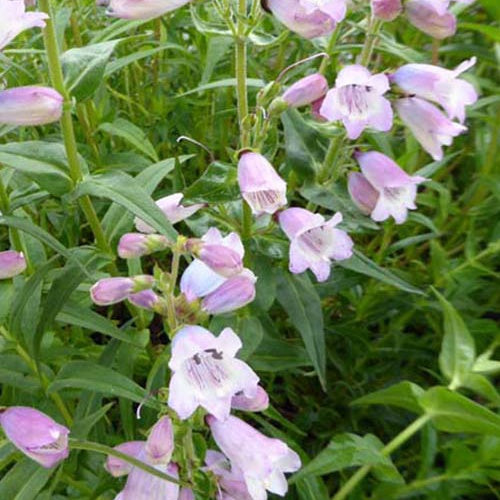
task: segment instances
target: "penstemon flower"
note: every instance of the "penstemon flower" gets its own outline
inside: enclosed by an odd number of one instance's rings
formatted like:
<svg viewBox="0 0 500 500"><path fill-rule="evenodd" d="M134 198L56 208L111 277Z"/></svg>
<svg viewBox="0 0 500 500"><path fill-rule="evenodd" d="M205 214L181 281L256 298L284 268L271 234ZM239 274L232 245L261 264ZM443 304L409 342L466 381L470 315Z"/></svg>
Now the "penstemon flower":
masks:
<svg viewBox="0 0 500 500"><path fill-rule="evenodd" d="M33 408L20 406L14 406L0 411L0 425L8 439L27 456L36 461L44 467L49 468L53 467L69 456L68 439L69 429L59 424L45 414Z"/></svg>
<svg viewBox="0 0 500 500"><path fill-rule="evenodd" d="M297 81L286 90L281 98L289 107L296 108L311 104L324 96L328 90L328 83L325 77L321 73L316 73L305 77Z"/></svg>
<svg viewBox="0 0 500 500"><path fill-rule="evenodd" d="M175 335L172 345L172 354L169 365L173 373L170 381L168 404L183 420L189 418L199 405L222 420L229 416L232 397L242 391L250 398L256 394L259 378L247 364L240 360L235 358L236 353L242 346L241 339L229 328L224 329L217 338L210 331L198 326L185 326Z"/></svg>
<svg viewBox="0 0 500 500"><path fill-rule="evenodd" d="M401 0L371 0L371 6L372 12L375 17L384 21L392 21L397 18L402 11L403 7L402 6Z"/></svg>
<svg viewBox="0 0 500 500"><path fill-rule="evenodd" d="M98 305L109 305L114 304L126 299L132 294L152 288L155 279L151 276L145 275L139 275L133 277L125 278L119 277L105 278L100 280L93 285L90 290L91 300Z"/></svg>
<svg viewBox="0 0 500 500"><path fill-rule="evenodd" d="M215 441L224 454L229 458L232 468L241 471L251 499L258 500L267 498L266 490L281 496L286 494L288 487L284 472L294 472L300 468L301 464L300 457L281 440L267 437L237 417L230 416L224 421L218 420L215 416L209 415L206 420L211 429Z"/></svg>
<svg viewBox="0 0 500 500"><path fill-rule="evenodd" d="M126 299L136 306L140 307L144 309L151 310L153 309L155 304L160 300L158 296L153 290L147 289L149 290L144 290L140 292L129 294Z"/></svg>
<svg viewBox="0 0 500 500"><path fill-rule="evenodd" d="M231 402L231 406L233 409L245 411L258 412L266 410L269 406L269 397L266 391L259 385L257 388L257 391L255 395L251 397L246 396L245 393L241 392L234 395Z"/></svg>
<svg viewBox="0 0 500 500"><path fill-rule="evenodd" d="M18 252L13 250L9 250L0 252L0 280L5 279L11 278L22 273L27 267L26 260L22 252Z"/></svg>
<svg viewBox="0 0 500 500"><path fill-rule="evenodd" d="M365 67L356 64L345 67L341 70L336 78L335 87L328 92L320 108L320 114L330 121L341 120L346 128L348 138L357 139L365 128L369 127L381 131L388 131L392 126L393 114L390 102L382 96L389 90L389 82L387 77L383 74L372 75Z"/></svg>
<svg viewBox="0 0 500 500"><path fill-rule="evenodd" d="M378 152L368 152L366 153L356 153L355 156L362 170L362 174L353 172L349 175L348 186L351 197L358 207L365 213L370 213L373 221L383 221L392 216L398 225L406 221L408 209L416 209L415 201L418 184L425 182L425 178L418 176L409 176L390 158Z"/></svg>
<svg viewBox="0 0 500 500"><path fill-rule="evenodd" d="M43 28L45 25L45 21L48 17L47 13L39 12L26 12L25 7L24 0L0 0L0 11L2 16L0 20L0 50L2 49L23 31L35 27L39 27Z"/></svg>
<svg viewBox="0 0 500 500"><path fill-rule="evenodd" d="M406 92L415 96L436 102L444 108L450 119L458 118L461 124L465 119L465 106L475 103L478 97L474 87L468 82L457 78L459 75L473 66L476 62L476 58L475 57L463 62L454 70L450 70L436 66L425 64L408 64L403 66L390 76L390 79Z"/></svg>
<svg viewBox="0 0 500 500"><path fill-rule="evenodd" d="M290 248L290 261L289 268L292 273L296 274L304 272L309 267L319 281L324 281L330 276L331 260L343 260L352 256L352 250L353 242L346 232L334 227L342 221L342 215L338 212L327 222L321 214L315 214L303 208L289 208L279 214L279 222L282 229L291 241Z"/></svg>
<svg viewBox="0 0 500 500"><path fill-rule="evenodd" d="M410 23L420 30L430 36L437 39L443 39L453 35L456 30L456 19L454 15L447 11L449 0L407 0L404 7L406 15Z"/></svg>
<svg viewBox="0 0 500 500"><path fill-rule="evenodd" d="M133 465L123 460L110 455L107 458L104 467L113 477L120 477L129 474L133 467ZM138 458L143 450L145 443L144 441L129 441L116 446L113 449L125 454L134 458Z"/></svg>
<svg viewBox="0 0 500 500"><path fill-rule="evenodd" d="M143 256L166 249L169 245L169 240L165 236L156 234L126 233L120 239L118 246L118 255L122 258L126 259L135 258Z"/></svg>
<svg viewBox="0 0 500 500"><path fill-rule="evenodd" d="M106 13L111 16L126 19L151 19L162 16L166 13L183 6L191 0L97 0L97 4L108 7Z"/></svg>

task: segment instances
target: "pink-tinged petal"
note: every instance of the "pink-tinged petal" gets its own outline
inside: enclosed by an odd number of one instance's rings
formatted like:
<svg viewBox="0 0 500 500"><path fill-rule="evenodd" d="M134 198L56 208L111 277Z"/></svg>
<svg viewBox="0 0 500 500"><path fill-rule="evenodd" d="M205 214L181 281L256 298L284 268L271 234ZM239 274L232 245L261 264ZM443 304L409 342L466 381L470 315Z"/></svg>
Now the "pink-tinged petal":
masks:
<svg viewBox="0 0 500 500"><path fill-rule="evenodd" d="M311 270L315 275L318 281L319 282L323 282L327 280L330 275L331 269L331 265L330 261L314 261L316 262L311 262L310 266Z"/></svg>
<svg viewBox="0 0 500 500"><path fill-rule="evenodd" d="M328 90L328 83L325 77L320 72L300 79L287 89L281 98L291 107L299 107L307 105L323 97Z"/></svg>
<svg viewBox="0 0 500 500"><path fill-rule="evenodd" d="M174 410L182 421L191 416L199 405L198 401L193 393L190 385L180 373L174 373L171 378L169 386L168 406Z"/></svg>
<svg viewBox="0 0 500 500"><path fill-rule="evenodd" d="M380 191L387 187L398 187L413 183L413 179L390 158L382 153L371 151L370 152L360 153L356 154L356 158L366 179L376 190Z"/></svg>
<svg viewBox="0 0 500 500"><path fill-rule="evenodd" d="M290 245L289 266L289 270L294 274L300 274L306 271L310 265L310 261L304 253L297 240L292 240Z"/></svg>
<svg viewBox="0 0 500 500"><path fill-rule="evenodd" d="M106 13L110 16L124 19L135 20L146 20L159 17L171 11L186 5L191 0L111 0L106 4L108 7Z"/></svg>
<svg viewBox="0 0 500 500"><path fill-rule="evenodd" d="M131 294L127 297L128 301L135 305L135 306L140 307L147 310L152 310L157 302L159 301L159 297L156 293L151 290L144 290L137 293Z"/></svg>
<svg viewBox="0 0 500 500"><path fill-rule="evenodd" d="M199 326L190 325L182 327L176 334L172 342L172 354L169 363L169 368L175 371L179 369L186 359L193 357L196 353L213 347L216 340L215 336L208 330Z"/></svg>
<svg viewBox="0 0 500 500"><path fill-rule="evenodd" d="M468 82L461 80L456 80L451 82L440 82L435 86L436 92L437 100L444 108L450 119L457 118L461 124L465 121L465 106L473 104L477 101L478 95L473 85Z"/></svg>
<svg viewBox="0 0 500 500"><path fill-rule="evenodd" d="M223 238L223 244L234 251L242 258L243 258L245 250L240 237L238 233L232 232L227 235L227 236Z"/></svg>
<svg viewBox="0 0 500 500"><path fill-rule="evenodd" d="M245 411L258 412L266 410L269 406L269 397L267 393L261 386L257 386L257 390L255 395L251 397L246 396L243 392L238 393L232 398L231 405L233 409Z"/></svg>
<svg viewBox="0 0 500 500"><path fill-rule="evenodd" d="M443 39L453 35L456 30L456 19L454 15L447 11L442 2L429 0L407 0L405 3L405 12L411 24L420 30L432 37L438 39Z"/></svg>
<svg viewBox="0 0 500 500"><path fill-rule="evenodd" d="M0 252L0 280L7 279L11 278L20 274L25 270L27 265L26 260L22 252L18 252L13 250L9 250Z"/></svg>
<svg viewBox="0 0 500 500"><path fill-rule="evenodd" d="M189 303L196 299L208 295L222 285L227 279L209 268L208 266L198 259L194 259L184 272L181 278L180 287Z"/></svg>
<svg viewBox="0 0 500 500"><path fill-rule="evenodd" d="M351 172L348 177L348 188L351 198L359 209L366 215L370 214L372 212L376 205L379 195L378 191L370 184L363 174L355 172Z"/></svg>
<svg viewBox="0 0 500 500"><path fill-rule="evenodd" d="M224 277L229 277L240 273L243 269L242 255L227 247L219 244L202 244L200 251L196 254L200 260L208 266L212 270Z"/></svg>
<svg viewBox="0 0 500 500"><path fill-rule="evenodd" d="M292 239L300 233L313 228L321 226L325 222L324 217L319 214L315 214L303 208L294 207L285 210L279 214L279 223L281 228L290 239Z"/></svg>
<svg viewBox="0 0 500 500"><path fill-rule="evenodd" d="M232 395L213 397L207 395L206 397L200 398L199 402L202 407L209 413L215 417L219 420L224 420L228 418L230 414L231 407L231 403Z"/></svg>
<svg viewBox="0 0 500 500"><path fill-rule="evenodd" d="M178 500L195 500L195 496L192 490L188 488L181 488L181 491L180 489Z"/></svg>
<svg viewBox="0 0 500 500"><path fill-rule="evenodd" d="M351 118L344 116L342 120L347 132L347 137L352 140L358 139L361 134L366 127L366 121L363 119L355 118Z"/></svg>
<svg viewBox="0 0 500 500"><path fill-rule="evenodd" d="M220 333L216 340L217 348L221 350L229 356L234 357L238 351L242 348L242 344L241 340L231 328L227 327Z"/></svg>
<svg viewBox="0 0 500 500"><path fill-rule="evenodd" d="M393 120L393 113L392 108L389 101L382 97L376 96L371 99L371 111L370 116L368 122L371 127L372 128L379 131L388 131L392 128Z"/></svg>
<svg viewBox="0 0 500 500"><path fill-rule="evenodd" d="M371 76L367 81L367 85L373 88L377 93L381 95L387 92L390 88L389 78L385 74L381 73L377 74Z"/></svg>
<svg viewBox="0 0 500 500"><path fill-rule="evenodd" d="M332 228L339 224L343 221L343 217L342 213L338 212L336 212L325 224L325 226Z"/></svg>
<svg viewBox="0 0 500 500"><path fill-rule="evenodd" d="M354 244L352 240L346 232L338 229L332 228L334 241L334 244L331 250L330 257L333 259L338 261L347 259L351 257L353 253L352 248Z"/></svg>
<svg viewBox="0 0 500 500"><path fill-rule="evenodd" d="M255 373L244 361L237 359L232 359L230 363L234 378L234 391L232 396L242 391L247 397L252 398L257 395L259 378Z"/></svg>
<svg viewBox="0 0 500 500"><path fill-rule="evenodd" d="M342 114L340 110L339 98L338 93L338 89L335 88L328 91L326 95L321 104L319 111L320 116L324 118L329 121L334 121L338 120L342 118Z"/></svg>
<svg viewBox="0 0 500 500"><path fill-rule="evenodd" d="M371 4L372 12L375 17L384 21L393 21L401 13L403 8L402 5L401 0L371 0Z"/></svg>
<svg viewBox="0 0 500 500"><path fill-rule="evenodd" d="M368 69L361 65L357 64L353 64L345 67L341 69L337 76L335 83L336 88L351 85L356 85L363 86L368 83L372 76Z"/></svg>
<svg viewBox="0 0 500 500"><path fill-rule="evenodd" d="M112 305L126 299L134 290L134 281L130 278L113 277L99 280L91 287L90 292L91 298L94 303L98 305Z"/></svg>
<svg viewBox="0 0 500 500"><path fill-rule="evenodd" d="M148 463L156 465L157 464L169 464L174 448L174 436L172 422L168 416L162 416L156 423L151 430L145 445L145 451L148 458Z"/></svg>
<svg viewBox="0 0 500 500"><path fill-rule="evenodd" d="M132 464L116 457L109 455L104 466L107 471L114 477L119 477L127 474L132 470L133 466ZM113 449L130 456L138 459L144 449L145 441L131 441L129 442L125 442L117 446L113 447Z"/></svg>
<svg viewBox="0 0 500 500"><path fill-rule="evenodd" d="M466 71L475 65L477 61L476 57L475 56L470 59L464 61L457 66L453 71L454 75L457 76Z"/></svg>
<svg viewBox="0 0 500 500"><path fill-rule="evenodd" d="M285 476L283 472L276 470L274 470L269 477L267 483L267 490L270 492L280 496L285 496L288 490L288 484Z"/></svg>
<svg viewBox="0 0 500 500"><path fill-rule="evenodd" d="M371 214L371 218L375 221L377 222L381 222L386 220L390 217L390 213L388 207L382 200L382 202L378 201L376 205Z"/></svg>

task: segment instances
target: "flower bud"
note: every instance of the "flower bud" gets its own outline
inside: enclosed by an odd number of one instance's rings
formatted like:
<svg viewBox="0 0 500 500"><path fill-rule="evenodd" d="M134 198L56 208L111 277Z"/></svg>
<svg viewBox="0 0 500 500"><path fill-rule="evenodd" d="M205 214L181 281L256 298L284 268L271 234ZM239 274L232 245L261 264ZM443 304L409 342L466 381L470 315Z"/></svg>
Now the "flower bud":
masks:
<svg viewBox="0 0 500 500"><path fill-rule="evenodd" d="M108 456L104 466L107 471L114 477L120 477L129 474L133 467L133 465L123 460L110 455ZM125 442L113 448L113 449L125 454L134 458L138 458L144 448L145 442L143 441L132 441L128 442Z"/></svg>
<svg viewBox="0 0 500 500"><path fill-rule="evenodd" d="M28 86L24 87L18 87L0 91L0 123L11 125L23 125L27 126L48 124L59 120L62 113L63 98L57 91L51 88L35 86Z"/></svg>
<svg viewBox="0 0 500 500"><path fill-rule="evenodd" d="M256 394L252 397L248 397L242 392L238 393L233 396L231 403L231 408L244 411L258 412L266 410L269 406L269 397L266 391L259 385L257 388Z"/></svg>
<svg viewBox="0 0 500 500"><path fill-rule="evenodd" d="M321 73L316 73L305 77L297 81L284 92L282 98L290 107L295 108L311 104L315 101L322 98L328 90L328 83L325 77Z"/></svg>
<svg viewBox="0 0 500 500"><path fill-rule="evenodd" d="M69 429L57 423L53 419L41 412L33 408L20 406L8 408L0 413L0 424L8 439L20 450L26 455L39 463L46 468L50 468L56 465L67 457L69 453L68 442Z"/></svg>
<svg viewBox="0 0 500 500"><path fill-rule="evenodd" d="M169 246L169 240L164 236L156 234L126 233L121 238L118 245L118 255L122 258L127 259L139 257L163 250Z"/></svg>
<svg viewBox="0 0 500 500"><path fill-rule="evenodd" d="M435 3L431 0L408 0L405 4L405 11L409 21L413 25L418 29L432 37L438 39L443 39L453 35L456 30L456 20L455 16L446 10L447 1L445 4L438 2Z"/></svg>
<svg viewBox="0 0 500 500"><path fill-rule="evenodd" d="M146 20L155 18L161 16L166 13L181 7L191 0L98 0L97 4L103 6L107 6L107 14L111 16L126 19L139 19Z"/></svg>
<svg viewBox="0 0 500 500"><path fill-rule="evenodd" d="M229 277L240 273L243 268L242 256L234 250L224 245L210 244L203 244L198 254L198 258L214 271L219 274L225 277Z"/></svg>
<svg viewBox="0 0 500 500"><path fill-rule="evenodd" d="M126 299L132 294L151 288L154 282L154 277L146 275L137 275L139 276L125 278L123 277L116 277L101 279L92 286L90 290L91 299L95 304L104 306L114 304Z"/></svg>
<svg viewBox="0 0 500 500"><path fill-rule="evenodd" d="M162 416L153 427L146 442L145 449L150 463L155 465L160 464L169 464L174 448L174 437L172 423L168 416Z"/></svg>
<svg viewBox="0 0 500 500"><path fill-rule="evenodd" d="M25 5L23 0L3 0L0 2L1 6L2 21L0 27L0 50L2 49L23 31L35 27L45 27L45 20L49 16L43 12L25 12Z"/></svg>
<svg viewBox="0 0 500 500"><path fill-rule="evenodd" d="M159 300L158 295L153 291L149 289L128 295L128 300L133 304L138 307L149 310L153 310L155 305Z"/></svg>
<svg viewBox="0 0 500 500"><path fill-rule="evenodd" d="M397 18L402 11L402 5L401 0L371 0L371 5L373 16L384 21L392 21Z"/></svg>
<svg viewBox="0 0 500 500"><path fill-rule="evenodd" d="M356 172L351 172L348 177L348 191L353 201L360 210L366 215L370 214L376 206L379 194L366 179L363 174Z"/></svg>
<svg viewBox="0 0 500 500"><path fill-rule="evenodd" d="M6 279L11 278L23 272L26 268L26 261L22 252L18 252L13 250L8 250L6 251L0 252L0 279Z"/></svg>

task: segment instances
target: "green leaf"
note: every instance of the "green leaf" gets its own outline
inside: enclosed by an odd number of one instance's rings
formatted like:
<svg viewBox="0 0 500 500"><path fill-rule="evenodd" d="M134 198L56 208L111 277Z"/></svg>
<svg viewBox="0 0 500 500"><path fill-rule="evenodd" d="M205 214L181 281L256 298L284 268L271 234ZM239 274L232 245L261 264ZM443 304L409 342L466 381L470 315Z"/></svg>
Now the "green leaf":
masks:
<svg viewBox="0 0 500 500"><path fill-rule="evenodd" d="M289 370L299 367L310 366L311 362L305 350L302 346L282 340L270 338L265 336L258 348L252 355L248 361L256 371L269 372L279 372L285 370Z"/></svg>
<svg viewBox="0 0 500 500"><path fill-rule="evenodd" d="M422 395L419 401L427 414L431 417L434 424L439 430L455 433L477 433L496 436L500 437L500 416L480 405L463 396L444 387L435 387L430 389Z"/></svg>
<svg viewBox="0 0 500 500"><path fill-rule="evenodd" d="M235 87L237 86L237 82L236 78L228 78L226 79L220 80L201 85L195 88L183 93L178 95L177 98L183 97L197 92L201 92L220 88ZM248 78L246 81L247 87L252 88L263 88L265 85L265 81L258 79Z"/></svg>
<svg viewBox="0 0 500 500"><path fill-rule="evenodd" d="M66 87L69 91L78 101L82 101L93 96L95 92L102 83L105 72L106 66L115 47L121 40L112 40L105 42L79 47L69 49L61 55L61 62L63 70Z"/></svg>
<svg viewBox="0 0 500 500"><path fill-rule="evenodd" d="M113 406L113 403L108 403L100 408L96 411L82 418L75 420L75 421L71 429L71 437L79 439L86 439L90 431L100 419L104 417L107 413Z"/></svg>
<svg viewBox="0 0 500 500"><path fill-rule="evenodd" d="M448 379L453 387L459 387L472 370L476 354L474 341L461 317L455 309L443 296L434 289L433 290L439 300L444 317L444 321L443 325L444 333L441 350L439 357L439 365L442 372Z"/></svg>
<svg viewBox="0 0 500 500"><path fill-rule="evenodd" d="M98 129L111 135L119 137L127 142L139 151L143 153L157 163L159 160L158 156L154 147L147 137L143 130L127 120L118 117L113 123L103 123L99 125Z"/></svg>
<svg viewBox="0 0 500 500"><path fill-rule="evenodd" d="M0 498L7 500L35 500L42 489L55 471L55 468L49 469L44 468L34 461L25 457L13 466L0 482Z"/></svg>
<svg viewBox="0 0 500 500"><path fill-rule="evenodd" d="M330 496L326 487L322 480L318 477L307 477L297 481L296 485L297 492L300 500L329 500Z"/></svg>
<svg viewBox="0 0 500 500"><path fill-rule="evenodd" d="M157 231L165 235L172 241L177 240L177 233L172 226L159 207L154 203L149 194L128 175L121 172L113 172L105 174L89 177L79 184L75 192L76 197L87 195L107 198L129 210L133 214L143 220Z"/></svg>
<svg viewBox="0 0 500 500"><path fill-rule="evenodd" d="M232 201L240 199L240 193L237 182L237 170L234 165L218 162L212 162L199 178L184 191L185 199L194 202L219 203Z"/></svg>
<svg viewBox="0 0 500 500"><path fill-rule="evenodd" d="M301 335L307 352L315 368L323 389L326 388L326 372L325 342L322 307L320 299L307 274L295 275L281 271L277 276L277 298L283 308L287 313L292 323Z"/></svg>
<svg viewBox="0 0 500 500"><path fill-rule="evenodd" d="M485 24L463 22L459 24L459 29L466 29L475 31L480 33L490 38L495 42L500 43L500 28L491 25ZM500 8L499 10L499 16L500 14Z"/></svg>
<svg viewBox="0 0 500 500"><path fill-rule="evenodd" d="M422 409L418 401L420 397L425 391L418 385L408 381L404 381L389 387L366 395L353 401L351 405L370 405L374 404L389 405L403 408L418 414L422 413Z"/></svg>
<svg viewBox="0 0 500 500"><path fill-rule="evenodd" d="M353 256L349 259L344 260L337 263L340 266L353 271L363 274L407 292L415 294L424 294L421 290L406 282L390 271L381 267L370 259L357 250L355 248Z"/></svg>
<svg viewBox="0 0 500 500"><path fill-rule="evenodd" d="M243 345L242 349L238 352L238 357L244 360L247 360L259 346L262 341L264 334L262 326L258 318L254 317L246 317L240 319L237 333L241 338Z"/></svg>
<svg viewBox="0 0 500 500"><path fill-rule="evenodd" d="M158 409L159 405L154 399L148 398L145 390L129 378L107 367L87 361L75 361L65 364L49 387L48 393L56 392L68 388L88 390L92 392L102 393L109 397L122 397L138 403L144 402L145 405Z"/></svg>
<svg viewBox="0 0 500 500"><path fill-rule="evenodd" d="M18 143L13 142L11 143L0 145L0 163L21 172L36 183L43 189L55 196L60 196L71 191L73 185L70 177L65 150L62 144L37 141L27 141Z"/></svg>
<svg viewBox="0 0 500 500"><path fill-rule="evenodd" d="M466 377L462 382L462 385L467 388L484 397L490 401L497 406L500 406L500 396L497 390L493 384L483 375L475 373L469 373Z"/></svg>

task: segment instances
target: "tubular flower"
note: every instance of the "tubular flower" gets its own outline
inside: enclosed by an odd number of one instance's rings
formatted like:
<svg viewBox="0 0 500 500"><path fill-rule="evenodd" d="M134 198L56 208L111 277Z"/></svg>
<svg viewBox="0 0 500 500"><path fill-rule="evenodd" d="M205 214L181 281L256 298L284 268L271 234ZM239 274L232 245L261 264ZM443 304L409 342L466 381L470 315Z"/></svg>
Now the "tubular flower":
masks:
<svg viewBox="0 0 500 500"><path fill-rule="evenodd" d="M153 310L154 306L159 300L158 296L153 290L147 289L149 290L144 290L139 292L128 295L127 299L133 304L138 307L149 310Z"/></svg>
<svg viewBox="0 0 500 500"><path fill-rule="evenodd" d="M162 16L166 13L181 7L188 3L191 0L97 0L97 4L108 7L106 13L111 16L126 19L147 20Z"/></svg>
<svg viewBox="0 0 500 500"><path fill-rule="evenodd" d="M169 366L173 372L169 387L169 406L175 410L181 419L187 419L199 405L222 420L229 416L232 397L242 391L250 398L256 394L259 378L247 364L240 360L235 358L235 354L242 346L241 339L229 328L225 328L217 338L206 329L196 326L186 326L175 335L172 345L172 355Z"/></svg>
<svg viewBox="0 0 500 500"><path fill-rule="evenodd" d="M63 98L57 91L49 87L31 86L18 87L0 91L0 123L12 125L28 126L48 124L59 120L62 114Z"/></svg>
<svg viewBox="0 0 500 500"><path fill-rule="evenodd" d="M154 277L146 275L139 275L133 277L125 278L119 277L105 278L100 280L93 285L90 290L91 299L95 304L104 306L114 304L126 299L132 294L149 289L154 285Z"/></svg>
<svg viewBox="0 0 500 500"><path fill-rule="evenodd" d="M476 103L478 96L474 88L469 82L459 79L458 76L476 63L475 56L469 60L462 62L454 71L427 64L406 64L399 69L389 78L403 90L409 94L438 103L444 108L450 119L458 118L461 124L465 119L465 106Z"/></svg>
<svg viewBox="0 0 500 500"><path fill-rule="evenodd" d="M339 73L336 79L335 88L328 91L320 109L320 114L330 121L342 120L347 132L347 136L351 139L357 139L365 128L370 127L380 131L387 131L392 127L393 113L389 101L382 95L389 90L389 82L387 77L383 74L372 75L365 67L356 64L345 67Z"/></svg>
<svg viewBox="0 0 500 500"><path fill-rule="evenodd" d="M14 406L0 412L0 424L6 436L20 451L46 468L52 468L69 455L68 440L69 429L59 424L42 412L30 407Z"/></svg>
<svg viewBox="0 0 500 500"><path fill-rule="evenodd" d="M346 11L346 0L264 0L264 7L269 11L283 24L289 29L303 37L308 39L327 35L335 29L337 23L345 17Z"/></svg>
<svg viewBox="0 0 500 500"><path fill-rule="evenodd" d="M269 438L238 418L230 416L224 421L218 420L215 416L209 415L206 419L216 443L223 452L230 460L232 468L241 471L251 499L258 500L267 498L266 490L281 496L286 494L288 487L284 472L296 472L301 466L300 457L281 440Z"/></svg>
<svg viewBox="0 0 500 500"><path fill-rule="evenodd" d="M133 467L128 477L125 487L119 496L119 500L178 500L179 496L179 485L150 474L136 467ZM175 463L155 465L151 463L142 454L140 459L149 465L153 465L158 470L167 474L175 479L178 479L178 468Z"/></svg>
<svg viewBox="0 0 500 500"><path fill-rule="evenodd" d="M120 477L129 474L133 467L133 465L123 460L110 455L108 456L104 466L107 471L114 477ZM134 458L138 458L143 450L145 442L143 441L129 441L116 446L113 449L130 456Z"/></svg>
<svg viewBox="0 0 500 500"><path fill-rule="evenodd" d="M118 246L118 255L122 258L127 259L139 257L151 254L152 253L166 249L169 245L169 240L164 236L156 234L126 233L120 239Z"/></svg>
<svg viewBox="0 0 500 500"><path fill-rule="evenodd" d="M327 223L322 215L313 213L303 208L290 208L280 213L279 222L282 229L291 241L290 250L290 261L289 268L292 273L297 274L302 273L309 267L319 281L325 281L330 275L331 260L343 260L351 257L353 242L345 231L335 228L342 220L342 214L336 213Z"/></svg>
<svg viewBox="0 0 500 500"><path fill-rule="evenodd" d="M8 250L0 252L0 280L5 279L11 278L21 273L25 270L27 265L26 260L22 252L18 252L13 250Z"/></svg>
<svg viewBox="0 0 500 500"><path fill-rule="evenodd" d="M48 14L41 12L26 12L25 7L24 0L0 0L0 11L2 14L0 21L0 51L9 43L23 31L35 27L45 27L45 19L48 19Z"/></svg>
<svg viewBox="0 0 500 500"><path fill-rule="evenodd" d="M454 15L447 11L449 0L407 0L405 3L405 12L408 19L411 24L421 31L434 38L439 39L443 39L453 35L456 30L456 19Z"/></svg>
<svg viewBox="0 0 500 500"><path fill-rule="evenodd" d="M372 12L375 17L384 21L392 21L397 18L402 11L402 5L401 0L371 0L371 6Z"/></svg>
<svg viewBox="0 0 500 500"><path fill-rule="evenodd" d="M258 153L250 152L244 152L239 159L238 168L238 182L242 196L251 208L252 212L257 216L265 213L270 214L275 213L278 209L286 204L286 182L279 176L274 168L264 156Z"/></svg>
<svg viewBox="0 0 500 500"><path fill-rule="evenodd" d="M243 392L235 394L232 399L231 404L232 408L235 409L245 411L258 412L266 410L269 406L269 397L266 391L259 385L256 394L252 397L247 397Z"/></svg>
<svg viewBox="0 0 500 500"><path fill-rule="evenodd" d="M443 157L442 145L450 146L454 137L457 136L467 130L467 127L451 121L435 106L422 99L415 97L409 97L396 100L395 106L398 113L404 123L411 131L417 140L426 151L431 155L434 160L441 160Z"/></svg>
<svg viewBox="0 0 500 500"><path fill-rule="evenodd" d="M171 224L174 224L183 220L189 217L203 207L203 204L196 204L186 207L180 204L181 201L184 195L181 193L176 193L162 198L156 201L157 205L162 211ZM140 219L136 217L134 221L137 230L144 233L153 233L155 230L150 226Z"/></svg>
<svg viewBox="0 0 500 500"><path fill-rule="evenodd" d="M286 102L290 107L295 108L311 104L324 96L328 90L328 83L325 77L319 73L315 73L299 80L292 85L283 93L282 100Z"/></svg>
<svg viewBox="0 0 500 500"><path fill-rule="evenodd" d="M366 153L357 153L356 158L361 168L363 174L351 173L348 180L349 191L354 202L359 206L362 211L370 213L373 221L382 221L392 216L398 225L406 221L408 209L416 209L415 201L418 184L425 182L425 178L418 176L409 176L390 158L378 152L368 152Z"/></svg>

